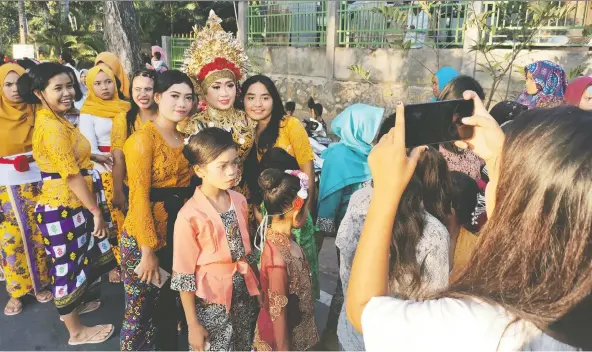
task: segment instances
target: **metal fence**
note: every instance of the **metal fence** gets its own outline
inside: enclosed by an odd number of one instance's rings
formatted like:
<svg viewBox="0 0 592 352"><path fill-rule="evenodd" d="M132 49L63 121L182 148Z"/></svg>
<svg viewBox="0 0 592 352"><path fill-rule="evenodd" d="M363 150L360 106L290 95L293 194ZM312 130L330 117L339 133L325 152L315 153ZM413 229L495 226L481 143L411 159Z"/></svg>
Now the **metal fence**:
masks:
<svg viewBox="0 0 592 352"><path fill-rule="evenodd" d="M193 33L188 35L184 35L180 37L171 37L171 60L170 64L172 69L180 69L183 63L184 59L185 50L190 46L193 40Z"/></svg>
<svg viewBox="0 0 592 352"><path fill-rule="evenodd" d="M440 47L463 47L466 24L474 2L465 1L416 2L412 5L403 5L403 1L338 1L337 33L339 46L380 48L389 47L418 47L425 45ZM324 46L326 42L327 0L322 1L250 1L248 7L248 44L253 45L278 46ZM537 32L533 42L534 46L588 46L590 41L584 30L592 24L590 12L592 4L592 0L581 0L577 1L549 1L541 3L553 3L557 6L569 9L564 15L553 19ZM504 46L513 44L508 39L508 33L516 30L516 23L527 21L534 15L529 8L536 6L536 2L514 1L484 1L482 11L489 13L487 21L492 30L484 34L487 41Z"/></svg>
<svg viewBox="0 0 592 352"><path fill-rule="evenodd" d="M248 35L248 43L252 45L277 46L325 46L326 42L327 1L253 1L249 4L247 17Z"/></svg>
<svg viewBox="0 0 592 352"><path fill-rule="evenodd" d="M467 13L467 2L437 3L420 5L420 4L402 6L381 1L358 1L352 2L340 1L339 16L338 41L339 45L349 47L372 47L376 48L389 47L421 47L427 42L439 47L463 46L464 32L463 27Z"/></svg>
<svg viewBox="0 0 592 352"><path fill-rule="evenodd" d="M495 43L503 45L512 45L514 40L518 41L531 34L523 28L524 23L532 22L537 13L535 6L540 6L539 9L547 9L547 13L557 13L558 15L547 21L534 36L532 42L534 46L589 46L590 38L584 32L585 28L591 24L590 9L592 1L584 0L577 1L550 1L539 4L514 1L483 1L483 11L487 13L487 25L491 26L492 30L482 34L485 40L490 44Z"/></svg>

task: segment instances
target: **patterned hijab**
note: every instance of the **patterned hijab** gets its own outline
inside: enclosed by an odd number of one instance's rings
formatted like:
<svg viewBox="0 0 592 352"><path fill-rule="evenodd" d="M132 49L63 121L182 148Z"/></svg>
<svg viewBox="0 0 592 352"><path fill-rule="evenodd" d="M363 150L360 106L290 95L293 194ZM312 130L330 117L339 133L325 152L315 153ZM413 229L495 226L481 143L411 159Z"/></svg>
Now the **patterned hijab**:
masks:
<svg viewBox="0 0 592 352"><path fill-rule="evenodd" d="M538 107L550 107L559 105L563 102L563 98L567 87L566 75L564 69L558 65L550 61L544 60L530 64L525 67L525 77L529 71L532 75L537 87L537 93L533 95L529 94L526 89L521 94L518 98L517 102L528 107L529 110Z"/></svg>

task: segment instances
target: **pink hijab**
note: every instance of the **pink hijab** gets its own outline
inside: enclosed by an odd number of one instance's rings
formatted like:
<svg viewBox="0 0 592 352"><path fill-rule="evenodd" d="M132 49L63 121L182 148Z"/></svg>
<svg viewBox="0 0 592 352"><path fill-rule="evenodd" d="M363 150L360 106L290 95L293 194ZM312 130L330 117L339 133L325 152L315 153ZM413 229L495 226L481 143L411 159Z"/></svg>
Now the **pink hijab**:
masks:
<svg viewBox="0 0 592 352"><path fill-rule="evenodd" d="M586 89L590 86L592 86L592 77L578 77L570 83L567 87L564 98L566 104L575 106L579 106L582 97Z"/></svg>
<svg viewBox="0 0 592 352"><path fill-rule="evenodd" d="M152 46L151 50L153 55L155 52L159 52L161 55L161 60L165 62L166 64L168 61L166 55L166 54L163 49L159 46Z"/></svg>

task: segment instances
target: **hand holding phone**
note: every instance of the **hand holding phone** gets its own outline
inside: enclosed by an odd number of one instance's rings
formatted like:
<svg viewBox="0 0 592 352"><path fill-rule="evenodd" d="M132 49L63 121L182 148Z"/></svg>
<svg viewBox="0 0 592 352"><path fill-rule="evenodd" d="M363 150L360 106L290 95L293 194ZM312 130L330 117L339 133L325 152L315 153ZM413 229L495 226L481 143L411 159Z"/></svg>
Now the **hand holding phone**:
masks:
<svg viewBox="0 0 592 352"><path fill-rule="evenodd" d="M406 146L409 147L469 139L473 136L474 130L473 126L464 125L461 118L472 116L474 111L474 104L473 100L458 99L460 100L454 100L433 102L418 104L412 104L405 106L405 126Z"/></svg>
<svg viewBox="0 0 592 352"><path fill-rule="evenodd" d="M159 273L158 280L156 276L153 276L150 283L155 286L159 288L161 288L171 275L168 272L163 269L159 267L158 270ZM141 274L139 270L138 271L139 266L137 266L134 270L135 273L139 276L141 276Z"/></svg>

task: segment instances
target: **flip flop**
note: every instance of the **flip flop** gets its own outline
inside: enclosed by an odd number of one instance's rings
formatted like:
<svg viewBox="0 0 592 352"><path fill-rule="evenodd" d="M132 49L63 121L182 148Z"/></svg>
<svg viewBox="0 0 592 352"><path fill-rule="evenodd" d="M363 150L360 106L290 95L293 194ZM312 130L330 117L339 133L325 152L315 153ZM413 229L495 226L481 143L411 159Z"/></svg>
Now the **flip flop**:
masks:
<svg viewBox="0 0 592 352"><path fill-rule="evenodd" d="M95 311L99 309L101 305L101 302L99 301L93 301L86 303L80 311L78 311L78 315L81 315L89 313ZM60 321L64 321L62 316L60 316Z"/></svg>
<svg viewBox="0 0 592 352"><path fill-rule="evenodd" d="M98 332L92 335L85 340L83 341L75 342L71 342L69 339L68 343L70 346L74 346L86 344L97 344L102 343L106 341L113 335L114 331L115 330L113 325L111 324L107 324L109 325L97 325L101 327L101 328ZM104 328L109 328L110 330L109 334L105 336L106 337L100 340L92 341L91 341L93 338L101 333L106 329Z"/></svg>
<svg viewBox="0 0 592 352"><path fill-rule="evenodd" d="M53 300L53 294L48 290L44 290L39 293L35 294L31 293L28 293L29 295L34 296L39 303L45 303L49 302ZM44 294L45 293L49 293L49 296L46 296L46 298L39 299L40 295Z"/></svg>
<svg viewBox="0 0 592 352"><path fill-rule="evenodd" d="M12 304L11 307L16 308L16 311L8 312L9 306L11 303L11 302L14 302L12 298L11 298L7 304L4 310L4 314L7 316L13 316L17 315L21 313L23 309L23 305L21 301L22 300L16 299L19 303L16 303L18 304L12 303Z"/></svg>

